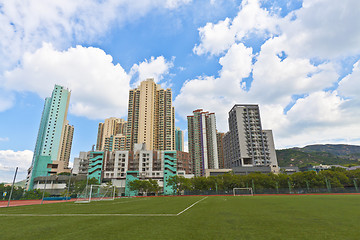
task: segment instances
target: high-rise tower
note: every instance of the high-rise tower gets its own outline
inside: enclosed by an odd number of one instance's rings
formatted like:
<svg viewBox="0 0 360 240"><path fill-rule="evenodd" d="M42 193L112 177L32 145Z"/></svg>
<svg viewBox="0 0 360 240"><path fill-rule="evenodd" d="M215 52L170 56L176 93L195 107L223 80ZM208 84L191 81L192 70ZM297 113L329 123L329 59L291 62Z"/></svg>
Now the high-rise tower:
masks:
<svg viewBox="0 0 360 240"><path fill-rule="evenodd" d="M224 144L223 139L225 134L221 132L217 132L216 136L217 138L217 145L218 157L219 169L223 169L225 168L224 159L224 150L223 152Z"/></svg>
<svg viewBox="0 0 360 240"><path fill-rule="evenodd" d="M148 150L175 150L175 130L174 121L175 117L174 108L172 105L172 94L171 89L163 89L151 79L148 79L142 82L138 88L130 90L129 95L128 116L128 120L126 136L126 150L133 150L134 144L141 143L145 143Z"/></svg>
<svg viewBox="0 0 360 240"><path fill-rule="evenodd" d="M26 188L30 190L33 188L33 181L35 177L41 176L45 176L71 170L67 169L68 165L72 141L73 132L74 130L73 126L68 125L67 116L71 91L56 84L51 97L46 98L42 115L38 134L31 166L29 169L26 184Z"/></svg>
<svg viewBox="0 0 360 240"><path fill-rule="evenodd" d="M184 151L184 134L182 130L179 129L181 128L176 128L175 131L175 140L176 150L179 151Z"/></svg>
<svg viewBox="0 0 360 240"><path fill-rule="evenodd" d="M97 151L112 150L110 149L109 148L109 144L112 144L112 140L119 139L123 139L124 143L125 142L125 138L127 126L127 122L123 119L112 117L111 118L107 118L104 123L99 123L96 148ZM125 150L125 144L123 148L124 149L113 149L116 150Z"/></svg>
<svg viewBox="0 0 360 240"><path fill-rule="evenodd" d="M270 172L278 172L278 166L272 132L271 130L262 130L259 107L258 105L243 105L237 104L229 111L229 132L224 135L224 149L225 163L226 167L234 168L263 167L268 167ZM259 171L260 168L256 168L255 171Z"/></svg>
<svg viewBox="0 0 360 240"><path fill-rule="evenodd" d="M217 143L215 113L203 112L202 108L197 110L193 111L193 116L187 116L188 124L188 143L189 151L193 166L195 176L203 176L205 173L205 169L219 169Z"/></svg>
<svg viewBox="0 0 360 240"><path fill-rule="evenodd" d="M63 129L61 145L60 144L60 149L58 157L59 162L60 160L59 167L60 165L59 169L64 169L68 167L71 152L74 129L74 126L70 125L69 124L67 120L66 123Z"/></svg>

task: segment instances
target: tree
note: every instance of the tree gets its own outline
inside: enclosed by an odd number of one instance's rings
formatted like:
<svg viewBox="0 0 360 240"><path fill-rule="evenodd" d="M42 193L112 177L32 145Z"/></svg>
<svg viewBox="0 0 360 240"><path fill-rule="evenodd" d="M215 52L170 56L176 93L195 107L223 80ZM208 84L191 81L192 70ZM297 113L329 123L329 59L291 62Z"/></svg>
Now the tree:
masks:
<svg viewBox="0 0 360 240"><path fill-rule="evenodd" d="M175 191L177 195L180 195L181 192L185 190L191 190L191 186L190 179L186 179L186 178L182 176L175 175L170 177L169 178L167 184L171 186L174 191Z"/></svg>
<svg viewBox="0 0 360 240"><path fill-rule="evenodd" d="M148 192L155 193L157 195L160 189L160 186L159 186L157 181L152 179L150 179L148 180L150 184L149 187Z"/></svg>
<svg viewBox="0 0 360 240"><path fill-rule="evenodd" d="M10 196L11 188L12 188L11 185L5 186L5 184L0 184L0 200L8 200ZM11 199L14 200L18 200L22 198L24 193L24 188L20 187L14 187Z"/></svg>
<svg viewBox="0 0 360 240"><path fill-rule="evenodd" d="M87 184L88 186L98 184L98 180L94 178L91 178L87 180L76 181L76 179L75 177L70 179L70 188L69 186L69 182L66 183L66 189L62 194L62 195L67 196L67 189L69 189L69 193L70 197L77 197L77 194L82 193L86 186Z"/></svg>
<svg viewBox="0 0 360 240"><path fill-rule="evenodd" d="M26 190L24 195L21 199L29 200L30 199L42 199L42 195L43 195L42 191L38 189L32 189L34 190L27 191ZM48 197L51 195L47 192L45 192L44 195L44 197Z"/></svg>
<svg viewBox="0 0 360 240"><path fill-rule="evenodd" d="M147 195L147 193L156 193L158 192L160 188L157 182L158 181L153 180L149 179L151 180L136 180L132 181L129 183L129 187L131 191L137 191L143 195Z"/></svg>

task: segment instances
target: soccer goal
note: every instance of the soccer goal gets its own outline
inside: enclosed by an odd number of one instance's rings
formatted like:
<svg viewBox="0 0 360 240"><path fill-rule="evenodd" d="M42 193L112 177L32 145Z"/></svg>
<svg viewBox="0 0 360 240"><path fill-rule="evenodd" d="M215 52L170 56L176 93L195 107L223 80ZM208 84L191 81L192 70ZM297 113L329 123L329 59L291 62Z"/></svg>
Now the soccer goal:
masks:
<svg viewBox="0 0 360 240"><path fill-rule="evenodd" d="M233 192L234 196L253 196L253 189L251 188L233 188Z"/></svg>
<svg viewBox="0 0 360 240"><path fill-rule="evenodd" d="M82 193L78 194L77 199L74 203L88 203L92 201L115 200L116 191L116 187L114 186L93 185L91 185L85 187Z"/></svg>

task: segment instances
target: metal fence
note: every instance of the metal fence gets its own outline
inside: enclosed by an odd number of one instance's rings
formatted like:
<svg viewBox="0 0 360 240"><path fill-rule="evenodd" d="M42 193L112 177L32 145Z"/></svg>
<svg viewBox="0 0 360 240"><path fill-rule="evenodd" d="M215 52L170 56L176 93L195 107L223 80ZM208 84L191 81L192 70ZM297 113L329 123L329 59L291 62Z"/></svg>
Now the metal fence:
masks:
<svg viewBox="0 0 360 240"><path fill-rule="evenodd" d="M253 188L253 193L254 195L261 194L274 194L272 195L281 194L307 194L328 193L359 193L359 189L354 187L346 187L342 188L289 188L267 189L261 189ZM182 192L178 195L233 195L233 191L231 190L224 191L220 190L216 191L217 190L195 191L190 191L186 190Z"/></svg>

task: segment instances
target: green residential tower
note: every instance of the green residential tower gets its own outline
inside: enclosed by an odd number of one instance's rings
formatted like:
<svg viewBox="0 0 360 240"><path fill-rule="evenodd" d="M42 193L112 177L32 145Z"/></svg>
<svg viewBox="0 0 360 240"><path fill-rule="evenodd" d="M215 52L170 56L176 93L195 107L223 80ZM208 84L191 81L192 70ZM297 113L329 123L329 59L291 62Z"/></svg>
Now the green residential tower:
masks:
<svg viewBox="0 0 360 240"><path fill-rule="evenodd" d="M29 190L33 189L35 177L46 176L64 172L70 172L68 165L72 142L74 127L68 124L67 115L71 91L56 84L51 96L45 99L44 109L43 110L38 134L31 166L28 171L26 182L26 189Z"/></svg>

